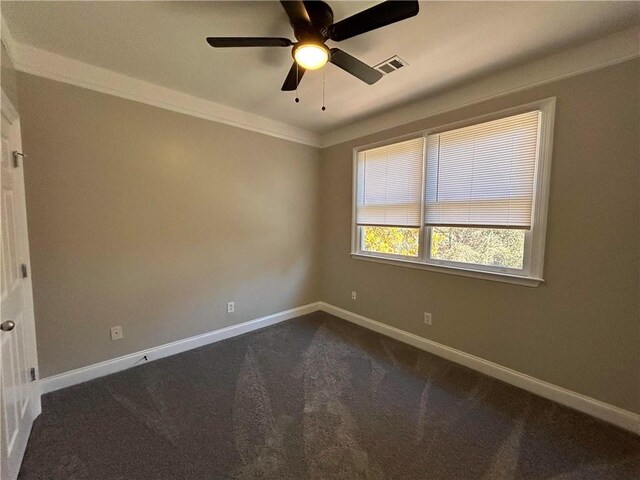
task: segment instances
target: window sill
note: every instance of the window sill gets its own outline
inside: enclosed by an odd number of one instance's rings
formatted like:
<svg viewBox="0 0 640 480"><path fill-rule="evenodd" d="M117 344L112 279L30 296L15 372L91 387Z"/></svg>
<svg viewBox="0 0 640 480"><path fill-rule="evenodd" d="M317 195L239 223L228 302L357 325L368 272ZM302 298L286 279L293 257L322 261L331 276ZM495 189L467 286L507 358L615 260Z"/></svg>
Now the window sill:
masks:
<svg viewBox="0 0 640 480"><path fill-rule="evenodd" d="M530 287L537 287L544 281L543 279L496 272L490 272L449 266L433 265L409 260L388 258L358 253L351 253L351 257L355 259L404 267L426 270L440 273L449 274L499 282L508 283Z"/></svg>

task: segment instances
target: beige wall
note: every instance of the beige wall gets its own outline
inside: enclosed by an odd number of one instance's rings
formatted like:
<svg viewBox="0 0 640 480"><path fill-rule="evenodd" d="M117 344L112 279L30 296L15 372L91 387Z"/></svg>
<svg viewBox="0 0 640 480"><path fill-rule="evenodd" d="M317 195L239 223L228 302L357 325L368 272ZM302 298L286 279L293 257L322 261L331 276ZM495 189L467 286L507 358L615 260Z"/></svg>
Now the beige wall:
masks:
<svg viewBox="0 0 640 480"><path fill-rule="evenodd" d="M18 75L24 148L28 155L25 170L40 371L44 377L319 300L319 277L317 265L319 152L313 148L25 74ZM111 342L108 329L116 324L124 328L124 339ZM236 301L236 314L226 315L226 301Z"/></svg>
<svg viewBox="0 0 640 480"><path fill-rule="evenodd" d="M640 412L639 229L640 62L635 60L420 121L322 150L269 137L24 74L18 78L26 161L27 197L41 375L46 376L318 300L322 300L620 407ZM351 214L351 150L357 146L552 96L558 97L544 285L532 288L353 260L349 257ZM108 327L122 324L126 338L111 343ZM424 310L434 313L434 325L428 328L421 322ZM224 314L227 300L236 300L236 315ZM350 291L358 290L358 301L350 300Z"/></svg>
<svg viewBox="0 0 640 480"><path fill-rule="evenodd" d="M18 101L17 78L17 73L12 63L4 44L2 42L0 49L0 86L16 109L19 109Z"/></svg>
<svg viewBox="0 0 640 480"><path fill-rule="evenodd" d="M444 114L325 149L322 154L322 236L323 300L335 305L625 409L640 412L639 227L640 131L640 62L635 60ZM550 198L544 285L533 288L374 263L350 258L352 171L352 151L354 147L495 111L551 96L557 96L557 107ZM427 327L422 320L423 311L433 312L433 326ZM355 302L350 299L351 290L359 292Z"/></svg>

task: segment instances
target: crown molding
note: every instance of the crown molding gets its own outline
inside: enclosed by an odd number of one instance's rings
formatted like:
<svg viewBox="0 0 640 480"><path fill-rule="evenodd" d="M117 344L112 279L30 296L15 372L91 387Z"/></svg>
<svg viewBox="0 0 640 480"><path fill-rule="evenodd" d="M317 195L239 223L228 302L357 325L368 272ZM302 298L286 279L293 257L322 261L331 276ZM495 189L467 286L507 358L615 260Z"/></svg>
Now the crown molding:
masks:
<svg viewBox="0 0 640 480"><path fill-rule="evenodd" d="M16 70L155 106L161 108L212 121L319 148L323 148L353 140L426 118L602 68L640 57L639 39L640 27L635 27L571 48L524 65L506 70L447 92L430 96L403 106L342 126L321 134L181 92L63 56L19 42L12 36L4 17L0 15L2 41Z"/></svg>
<svg viewBox="0 0 640 480"><path fill-rule="evenodd" d="M315 147L320 147L320 136L313 132L278 121L181 92L60 55L16 41L2 17L1 23L2 38L15 69L30 74L66 83L196 117Z"/></svg>
<svg viewBox="0 0 640 480"><path fill-rule="evenodd" d="M548 56L536 61L495 74L450 91L424 98L411 103L332 130L322 135L322 148L342 143L447 112L476 104L541 85L564 79L640 57L640 27L634 27Z"/></svg>

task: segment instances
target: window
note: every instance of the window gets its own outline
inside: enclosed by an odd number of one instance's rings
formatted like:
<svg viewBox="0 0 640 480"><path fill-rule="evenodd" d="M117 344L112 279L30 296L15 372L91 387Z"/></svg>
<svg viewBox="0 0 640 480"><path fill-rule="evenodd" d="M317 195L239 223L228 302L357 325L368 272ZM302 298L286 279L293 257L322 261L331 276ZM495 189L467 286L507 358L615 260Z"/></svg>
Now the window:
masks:
<svg viewBox="0 0 640 480"><path fill-rule="evenodd" d="M361 228L361 250L368 252L413 257L418 257L420 230L422 215L422 199L424 138L420 137L406 141L362 151L357 155L357 223Z"/></svg>
<svg viewBox="0 0 640 480"><path fill-rule="evenodd" d="M467 275L537 286L542 279L548 184L555 99L548 99L478 119L427 131L401 141L355 149L353 254L358 257Z"/></svg>

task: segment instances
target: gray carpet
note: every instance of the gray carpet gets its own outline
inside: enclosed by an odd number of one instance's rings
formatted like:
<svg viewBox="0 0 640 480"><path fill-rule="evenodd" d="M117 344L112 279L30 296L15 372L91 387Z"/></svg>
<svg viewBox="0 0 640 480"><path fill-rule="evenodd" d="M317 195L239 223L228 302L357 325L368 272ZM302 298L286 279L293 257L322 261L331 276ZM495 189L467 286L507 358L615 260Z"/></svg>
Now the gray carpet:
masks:
<svg viewBox="0 0 640 480"><path fill-rule="evenodd" d="M318 312L284 323L46 395L43 399L43 412L34 425L19 479L79 480L310 479L466 479L640 479L640 438L631 434L452 363L322 313Z"/></svg>

